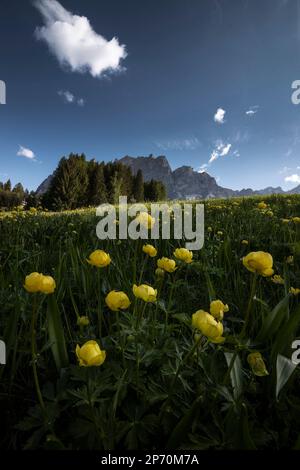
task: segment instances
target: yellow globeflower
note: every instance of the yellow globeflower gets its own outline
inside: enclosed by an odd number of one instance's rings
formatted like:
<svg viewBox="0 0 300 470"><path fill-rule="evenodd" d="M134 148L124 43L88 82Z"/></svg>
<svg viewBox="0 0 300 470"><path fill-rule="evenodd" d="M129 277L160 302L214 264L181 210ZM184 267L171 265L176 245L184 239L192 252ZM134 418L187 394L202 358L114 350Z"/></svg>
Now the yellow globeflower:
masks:
<svg viewBox="0 0 300 470"><path fill-rule="evenodd" d="M213 316L203 310L200 310L192 315L192 326L197 329L211 341L215 343L221 343L225 341L225 338L222 336L223 332L223 327L222 323L217 321Z"/></svg>
<svg viewBox="0 0 300 470"><path fill-rule="evenodd" d="M110 310L114 311L123 310L127 309L130 305L130 301L128 297L125 293L121 291L117 291L113 290L106 296L105 301L106 305L108 306Z"/></svg>
<svg viewBox="0 0 300 470"><path fill-rule="evenodd" d="M260 209L266 209L268 207L266 203L263 201L259 203L258 202L257 207Z"/></svg>
<svg viewBox="0 0 300 470"><path fill-rule="evenodd" d="M79 365L85 367L98 366L102 365L106 358L106 352L101 350L97 342L93 340L90 340L81 347L78 344L76 347L76 353L79 363Z"/></svg>
<svg viewBox="0 0 300 470"><path fill-rule="evenodd" d="M275 284L284 285L284 279L279 275L274 275L271 279L271 281Z"/></svg>
<svg viewBox="0 0 300 470"><path fill-rule="evenodd" d="M167 272L171 273L175 271L177 269L176 264L176 263L174 260L164 257L157 261L157 267L162 269Z"/></svg>
<svg viewBox="0 0 300 470"><path fill-rule="evenodd" d="M291 287L289 290L289 294L290 293L295 296L299 295L300 293L300 289L298 288Z"/></svg>
<svg viewBox="0 0 300 470"><path fill-rule="evenodd" d="M217 231L217 235L219 236L223 236L223 232L221 231Z"/></svg>
<svg viewBox="0 0 300 470"><path fill-rule="evenodd" d="M90 324L90 320L89 319L87 316L80 316L77 321L77 325L80 326L88 326Z"/></svg>
<svg viewBox="0 0 300 470"><path fill-rule="evenodd" d="M212 232L213 230L211 226L209 226L207 230L208 232Z"/></svg>
<svg viewBox="0 0 300 470"><path fill-rule="evenodd" d="M157 278L163 278L165 274L165 271L163 269L159 268L158 268L155 270L155 274Z"/></svg>
<svg viewBox="0 0 300 470"><path fill-rule="evenodd" d="M299 224L300 222L300 217L292 217L292 221L297 224Z"/></svg>
<svg viewBox="0 0 300 470"><path fill-rule="evenodd" d="M272 269L273 265L273 259L271 254L261 251L251 252L247 256L243 258L243 265L250 271L261 275L265 277L273 276L274 270Z"/></svg>
<svg viewBox="0 0 300 470"><path fill-rule="evenodd" d="M155 223L155 218L154 218L149 214L146 212L140 212L140 213L135 219L136 222L148 229L152 229Z"/></svg>
<svg viewBox="0 0 300 470"><path fill-rule="evenodd" d="M269 374L266 368L264 361L260 352L253 352L248 355L247 360L255 376L264 376L269 375Z"/></svg>
<svg viewBox="0 0 300 470"><path fill-rule="evenodd" d="M281 223L288 224L290 221L291 220L284 218L280 220L283 222Z"/></svg>
<svg viewBox="0 0 300 470"><path fill-rule="evenodd" d="M40 291L41 284L43 276L42 274L35 272L34 272L27 276L26 275L24 287L28 293L35 293Z"/></svg>
<svg viewBox="0 0 300 470"><path fill-rule="evenodd" d="M244 245L248 245L249 243L249 241L245 239L244 240L243 239L241 243Z"/></svg>
<svg viewBox="0 0 300 470"><path fill-rule="evenodd" d="M139 286L135 285L133 287L133 292L134 296L141 299L146 302L156 302L157 298L157 290L148 285L143 284Z"/></svg>
<svg viewBox="0 0 300 470"><path fill-rule="evenodd" d="M56 286L55 280L50 276L42 276L42 278L40 288L40 292L44 293L45 294L51 294L55 292Z"/></svg>
<svg viewBox="0 0 300 470"><path fill-rule="evenodd" d="M143 252L153 258L154 257L156 257L157 253L157 249L153 246L149 244L147 244L143 246Z"/></svg>
<svg viewBox="0 0 300 470"><path fill-rule="evenodd" d="M224 303L220 300L215 300L210 303L210 312L213 317L217 320L222 320L225 313L229 311L229 308L227 304L222 304Z"/></svg>
<svg viewBox="0 0 300 470"><path fill-rule="evenodd" d="M174 252L174 256L178 259L188 264L190 264L192 261L193 256L193 252L188 250L185 248L177 248Z"/></svg>
<svg viewBox="0 0 300 470"><path fill-rule="evenodd" d="M97 250L90 254L90 255L88 260L86 261L90 264L99 268L102 268L108 266L111 262L111 260L110 255L102 250Z"/></svg>

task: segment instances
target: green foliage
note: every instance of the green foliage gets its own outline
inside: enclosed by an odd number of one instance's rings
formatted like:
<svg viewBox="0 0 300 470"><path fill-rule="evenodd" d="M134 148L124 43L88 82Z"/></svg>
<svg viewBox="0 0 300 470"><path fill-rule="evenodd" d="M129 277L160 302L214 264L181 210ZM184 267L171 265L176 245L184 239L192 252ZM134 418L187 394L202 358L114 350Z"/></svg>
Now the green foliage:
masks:
<svg viewBox="0 0 300 470"><path fill-rule="evenodd" d="M299 225L290 218L300 214L300 196L264 198L273 212L273 217L257 209L258 198L205 202L206 227L204 248L194 254L193 263L187 265L177 261L178 269L172 274L166 273L162 279L155 276L156 261L142 253L142 240L99 241L94 233L98 219L93 209L51 213L35 211L1 214L0 219L0 299L1 305L0 334L7 344L7 365L0 369L0 418L5 434L0 441L0 446L7 449L93 449L97 450L214 449L299 449L300 428L299 369L291 360L291 343L300 336L300 296L289 294L290 287L300 288ZM214 344L192 329L191 317L199 308L208 311L212 299L220 299L230 307L223 319L225 343ZM254 285L253 276L240 262L247 253L258 250L267 251L273 255L275 273L282 276L284 284L275 284L271 279L258 276ZM79 367L75 351L77 344L81 346L88 340L95 340L106 353L106 360L100 367ZM51 296L27 293L23 287L25 275L36 271L53 276L58 286ZM111 312L105 304L105 295L113 289L125 291L132 303L127 311ZM135 279L158 289L158 303L146 304L132 296L132 286ZM34 361L45 409L41 406L33 378L31 346L31 319L37 305L36 337L37 353ZM112 264L99 270L85 261L94 249L103 249L111 255ZM159 239L150 241L158 250L158 255L172 258L175 247L184 246L184 241ZM260 351L269 375L256 376L248 363L249 353ZM126 178L119 167L103 165L105 186L112 176L123 186ZM77 325L78 316L89 317L89 326ZM244 332L245 316L250 304L249 327ZM282 223L282 218L289 218L290 223ZM254 297L250 290L255 285Z"/></svg>

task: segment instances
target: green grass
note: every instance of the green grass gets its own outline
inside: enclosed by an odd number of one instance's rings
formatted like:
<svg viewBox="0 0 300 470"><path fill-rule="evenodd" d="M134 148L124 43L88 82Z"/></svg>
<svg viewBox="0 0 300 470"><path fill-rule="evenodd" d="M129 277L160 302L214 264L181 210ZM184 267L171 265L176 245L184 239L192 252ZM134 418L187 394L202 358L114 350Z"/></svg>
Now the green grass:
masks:
<svg viewBox="0 0 300 470"><path fill-rule="evenodd" d="M185 241L169 240L152 241L158 250L158 258L148 259L142 251L143 240L99 241L96 236L97 218L93 209L53 214L13 212L0 215L0 336L7 344L7 366L0 366L0 405L2 434L1 447L13 449L173 449L229 449L300 448L300 421L299 370L291 361L291 344L299 335L300 312L299 297L289 294L290 287L300 288L300 223L283 223L282 219L300 216L300 196L273 196L263 199L270 206L264 211L257 208L260 198L205 201L205 243L203 249L194 253L194 262L189 265L181 264L175 273L165 275L163 281L155 277L156 259L165 256L172 258L175 247L184 246ZM212 299L221 299L231 309L224 315L224 344L213 344L203 336L195 335L191 325L191 315L200 309L208 310ZM273 256L275 273L284 277L284 285L276 285L268 278L258 276L254 286L254 276L242 264L241 258L251 251L267 251ZM108 356L102 366L89 368L79 367L75 352L76 344L81 345L94 338ZM53 276L58 287L53 295L28 294L23 287L25 276L35 271ZM133 303L126 312L110 312L105 303L105 295L112 289L125 291ZM132 285L141 281L158 289L158 301L153 305L133 298ZM270 375L259 377L254 375L246 359L251 351L260 351ZM111 255L112 263L108 268L98 269L86 263L86 259L95 249L102 249ZM89 316L90 326L80 328L77 324L78 316ZM37 356L32 355L32 337L37 345ZM244 321L249 308L249 321L245 334ZM32 327L32 315L37 317L36 328ZM37 371L37 384L34 380L33 369ZM255 298L251 297L251 285L255 290ZM286 261L292 254L293 264Z"/></svg>

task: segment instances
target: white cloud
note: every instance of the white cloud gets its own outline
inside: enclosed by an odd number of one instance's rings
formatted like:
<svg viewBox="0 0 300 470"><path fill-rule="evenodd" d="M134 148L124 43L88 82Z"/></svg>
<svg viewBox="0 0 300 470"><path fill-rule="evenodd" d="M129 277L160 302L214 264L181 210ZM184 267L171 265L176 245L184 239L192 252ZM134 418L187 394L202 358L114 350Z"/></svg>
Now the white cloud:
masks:
<svg viewBox="0 0 300 470"><path fill-rule="evenodd" d="M199 166L198 173L204 173L206 170L208 166L208 164L204 163L206 164L202 164L200 167Z"/></svg>
<svg viewBox="0 0 300 470"><path fill-rule="evenodd" d="M220 108L218 108L214 116L214 121L220 124L223 124L225 121L225 117L226 111L224 109Z"/></svg>
<svg viewBox="0 0 300 470"><path fill-rule="evenodd" d="M171 141L162 142L158 142L156 143L157 147L165 151L170 150L195 150L201 146L201 142L196 138L186 138L188 139L169 140Z"/></svg>
<svg viewBox="0 0 300 470"><path fill-rule="evenodd" d="M251 106L245 113L246 115L251 116L255 115L258 112L259 106L257 105L253 106Z"/></svg>
<svg viewBox="0 0 300 470"><path fill-rule="evenodd" d="M300 184L300 175L296 174L295 174L285 177L285 182L298 183Z"/></svg>
<svg viewBox="0 0 300 470"><path fill-rule="evenodd" d="M217 141L216 146L211 155L208 163L210 164L214 161L218 159L219 157L223 157L228 155L232 147L232 144L230 143L225 143L222 141Z"/></svg>
<svg viewBox="0 0 300 470"><path fill-rule="evenodd" d="M35 155L33 151L31 149L23 147L24 146L19 146L19 151L17 152L17 156L24 157L28 159L33 160L35 159Z"/></svg>
<svg viewBox="0 0 300 470"><path fill-rule="evenodd" d="M55 56L62 66L68 66L73 72L88 72L94 77L100 77L109 72L122 70L120 63L127 55L125 46L120 44L116 36L109 41L99 34L94 31L87 17L75 15L67 10L56 0L36 0L35 5L42 15L44 20L44 26L36 28L36 36L38 39L46 42L50 50Z"/></svg>
<svg viewBox="0 0 300 470"><path fill-rule="evenodd" d="M58 95L64 98L67 103L73 103L75 99L75 97L72 93L68 91L64 91L60 90L59 92L58 90Z"/></svg>
<svg viewBox="0 0 300 470"><path fill-rule="evenodd" d="M62 97L65 102L69 104L76 104L79 106L84 106L85 104L85 100L82 98L76 98L74 94L67 90L66 91L62 90L60 90L59 92L58 90L58 95Z"/></svg>

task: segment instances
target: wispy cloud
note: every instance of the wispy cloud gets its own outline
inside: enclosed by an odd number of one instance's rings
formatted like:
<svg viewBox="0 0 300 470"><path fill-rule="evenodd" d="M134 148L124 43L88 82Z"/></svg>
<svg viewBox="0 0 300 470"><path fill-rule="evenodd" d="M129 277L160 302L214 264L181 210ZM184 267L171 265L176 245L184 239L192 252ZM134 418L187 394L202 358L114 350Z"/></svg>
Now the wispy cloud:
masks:
<svg viewBox="0 0 300 470"><path fill-rule="evenodd" d="M63 98L64 102L70 104L76 104L79 106L84 106L85 104L85 100L82 98L76 98L74 94L67 90L60 90L59 92L58 90L58 95Z"/></svg>
<svg viewBox="0 0 300 470"><path fill-rule="evenodd" d="M231 149L232 145L231 143L225 143L222 141L218 141L215 148L211 154L210 158L208 163L210 164L214 161L218 159L219 157L223 157L228 155Z"/></svg>
<svg viewBox="0 0 300 470"><path fill-rule="evenodd" d="M279 170L279 174L285 174L291 171L292 169L290 167L284 166L283 168Z"/></svg>
<svg viewBox="0 0 300 470"><path fill-rule="evenodd" d="M116 37L108 40L94 31L88 18L84 16L78 16L67 10L56 0L37 0L33 3L40 12L44 21L44 26L36 28L36 35L37 39L44 41L62 66L67 66L74 72L88 72L94 77L102 77L105 73L121 71L121 61L127 57L126 47L120 44Z"/></svg>
<svg viewBox="0 0 300 470"><path fill-rule="evenodd" d="M214 116L214 120L216 123L223 124L225 121L225 117L226 111L224 109L220 108L218 108Z"/></svg>
<svg viewBox="0 0 300 470"><path fill-rule="evenodd" d="M171 150L195 150L201 146L202 145L198 138L189 138L185 139L179 139L171 140L163 142L156 142L157 147L164 151Z"/></svg>
<svg viewBox="0 0 300 470"><path fill-rule="evenodd" d="M208 167L208 164L204 163L206 164L203 164L199 167L198 172L200 173L204 173Z"/></svg>
<svg viewBox="0 0 300 470"><path fill-rule="evenodd" d="M259 106L257 105L253 106L252 106L244 113L248 116L252 116L254 115L258 112Z"/></svg>
<svg viewBox="0 0 300 470"><path fill-rule="evenodd" d="M23 157L31 160L35 160L36 157L34 153L31 149L24 147L20 145L19 148L18 153L17 151L17 156Z"/></svg>
<svg viewBox="0 0 300 470"><path fill-rule="evenodd" d="M292 175L285 177L285 182L296 183L300 184L300 175L296 174L292 174Z"/></svg>

